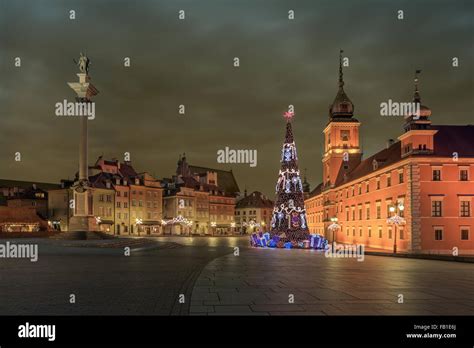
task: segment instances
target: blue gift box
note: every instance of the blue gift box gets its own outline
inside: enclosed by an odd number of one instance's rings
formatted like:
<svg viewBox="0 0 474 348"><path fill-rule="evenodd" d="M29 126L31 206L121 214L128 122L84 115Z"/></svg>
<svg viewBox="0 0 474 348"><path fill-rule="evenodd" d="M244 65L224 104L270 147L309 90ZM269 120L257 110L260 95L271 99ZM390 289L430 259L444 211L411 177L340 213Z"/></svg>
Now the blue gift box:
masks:
<svg viewBox="0 0 474 348"><path fill-rule="evenodd" d="M265 238L267 242L270 240L270 234L267 232L263 234L263 238Z"/></svg>
<svg viewBox="0 0 474 348"><path fill-rule="evenodd" d="M310 247L312 248L316 248L316 239L317 235L315 234L311 234L310 237Z"/></svg>
<svg viewBox="0 0 474 348"><path fill-rule="evenodd" d="M286 242L285 244L284 242L284 247L287 249L291 249L292 247L292 246L291 242Z"/></svg>
<svg viewBox="0 0 474 348"><path fill-rule="evenodd" d="M258 246L260 244L259 239L258 239L256 234L255 233L251 235L251 244L254 246Z"/></svg>

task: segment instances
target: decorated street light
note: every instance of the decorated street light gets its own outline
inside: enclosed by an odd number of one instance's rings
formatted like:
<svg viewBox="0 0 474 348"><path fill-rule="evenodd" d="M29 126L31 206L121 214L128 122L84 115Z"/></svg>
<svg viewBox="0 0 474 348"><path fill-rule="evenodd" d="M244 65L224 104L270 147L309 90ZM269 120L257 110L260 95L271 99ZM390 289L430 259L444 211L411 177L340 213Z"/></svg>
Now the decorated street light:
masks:
<svg viewBox="0 0 474 348"><path fill-rule="evenodd" d="M334 251L335 243L335 234L340 227L340 225L336 222L338 222L338 218L337 217L333 217L330 219L332 223L328 226L328 229L331 233L332 231L332 239L333 249Z"/></svg>
<svg viewBox="0 0 474 348"><path fill-rule="evenodd" d="M406 220L398 214L404 211L404 207L402 203L398 203L397 205L393 205L389 207L389 211L392 216L387 219L387 223L391 225L394 225L394 230L395 234L394 236L393 253L396 254L397 252L397 226L406 224Z"/></svg>

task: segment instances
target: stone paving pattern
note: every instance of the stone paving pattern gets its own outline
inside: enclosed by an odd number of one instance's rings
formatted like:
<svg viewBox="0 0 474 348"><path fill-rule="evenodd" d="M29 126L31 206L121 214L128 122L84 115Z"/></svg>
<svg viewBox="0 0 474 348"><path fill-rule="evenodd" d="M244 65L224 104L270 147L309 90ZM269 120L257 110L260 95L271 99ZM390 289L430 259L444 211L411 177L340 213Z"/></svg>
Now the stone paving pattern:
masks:
<svg viewBox="0 0 474 348"><path fill-rule="evenodd" d="M466 263L371 256L366 256L364 261L360 262L355 259L327 258L320 252L315 251L260 249L249 249L240 253L241 256L227 255L211 262L203 271L195 284L191 301L190 313L196 315L455 315L474 315L474 265ZM404 303L398 303L398 294L404 295ZM289 294L294 294L294 303L289 303Z"/></svg>
<svg viewBox="0 0 474 348"><path fill-rule="evenodd" d="M317 251L261 249L248 248L248 238L159 238L154 246L145 248L139 243L133 243L139 249L132 249L132 256L126 258L120 248L101 248L81 242L50 240L16 240L17 243L39 243L39 260L0 259L0 315L279 315L396 315L400 314L427 315L451 314L456 315L474 315L474 264L454 262L371 256L366 256L364 260L327 258ZM76 294L76 304L69 304L70 293ZM240 245L240 256L234 256L232 248ZM404 304L397 303L399 293L404 294ZM178 302L179 294L185 294L185 304ZM294 304L288 301L289 293L294 295Z"/></svg>

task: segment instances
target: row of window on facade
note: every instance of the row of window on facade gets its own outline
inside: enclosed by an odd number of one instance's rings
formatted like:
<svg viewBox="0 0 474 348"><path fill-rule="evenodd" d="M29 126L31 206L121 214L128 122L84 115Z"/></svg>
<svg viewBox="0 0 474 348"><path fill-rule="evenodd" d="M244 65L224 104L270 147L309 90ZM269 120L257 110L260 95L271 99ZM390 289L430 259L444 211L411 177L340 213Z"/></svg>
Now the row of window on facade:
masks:
<svg viewBox="0 0 474 348"><path fill-rule="evenodd" d="M257 211L255 210L250 210L249 212L248 210L248 215L256 215L257 213ZM240 215L241 211L237 210L236 212L235 210L235 215ZM244 211L246 210L242 211L242 215L246 215L246 211ZM263 214L266 215L266 210L263 210Z"/></svg>
<svg viewBox="0 0 474 348"><path fill-rule="evenodd" d="M434 226L433 231L433 240L440 241L444 240L444 226ZM469 240L470 230L469 226L460 226L459 229L459 240ZM405 235L403 227L397 228L398 235L397 237L401 240L405 240ZM387 235L388 239L392 239L394 234L392 227L387 227ZM383 236L383 227L379 226L377 230L377 237L381 239ZM368 238L372 238L372 228L367 226L367 234ZM363 237L363 228L359 226L358 231L358 237ZM350 232L351 228L347 227L346 230L346 236L350 236L351 234ZM356 235L356 228L352 226L352 236L355 237Z"/></svg>
<svg viewBox="0 0 474 348"><path fill-rule="evenodd" d="M346 198L353 197L356 195L356 191L360 196L363 192L362 183L360 183L344 190L336 191L336 199L345 197ZM432 181L442 181L442 168L433 168L432 171ZM459 168L459 181L469 181L469 173L468 169L464 168ZM386 179L385 183L385 187L392 187L392 177L391 173L385 174ZM310 202L308 205L310 207L318 206L322 205L325 199L323 198L318 199L314 202ZM398 172L398 184L404 183L404 173L402 168ZM377 190L381 189L381 182L380 177L375 178L376 184L376 188ZM368 180L365 184L365 193L370 193L370 183ZM357 192L356 189L356 185L357 187Z"/></svg>
<svg viewBox="0 0 474 348"><path fill-rule="evenodd" d="M440 199L433 199L431 202L431 216L434 217L442 217L443 215L443 201ZM470 217L471 215L471 203L470 199L462 199L460 200L459 209L459 217Z"/></svg>
<svg viewBox="0 0 474 348"><path fill-rule="evenodd" d="M355 206L350 206L350 212L348 206L345 207L345 214L346 221L350 221L363 220L363 213L362 204L358 204L358 213L356 216ZM459 203L459 210L458 217L471 217L471 201L469 197L465 199L461 199ZM442 199L433 199L431 202L431 217L443 217L443 203ZM382 217L381 201L376 201L376 219L381 219ZM314 216L310 214L309 218L312 223L322 222L322 212ZM370 203L366 203L366 207L365 220L371 220ZM385 217L390 218L391 214L389 210L392 204L391 200L386 200L386 207L387 209ZM336 204L336 213L342 212L342 201L340 204L340 210ZM404 218L404 210L400 210L396 213L400 216ZM329 220L328 212L326 212L326 220ZM398 204L403 203L403 200L399 200Z"/></svg>

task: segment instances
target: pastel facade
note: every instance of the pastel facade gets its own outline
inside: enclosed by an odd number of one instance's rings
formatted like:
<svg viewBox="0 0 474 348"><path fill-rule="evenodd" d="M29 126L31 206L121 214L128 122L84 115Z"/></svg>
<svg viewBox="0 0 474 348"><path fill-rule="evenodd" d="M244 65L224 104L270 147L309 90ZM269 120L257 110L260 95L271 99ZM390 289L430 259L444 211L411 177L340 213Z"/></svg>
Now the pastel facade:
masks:
<svg viewBox="0 0 474 348"><path fill-rule="evenodd" d="M254 191L249 196L245 190L244 197L236 203L235 215L236 227L241 234L250 234L257 231L267 231L270 227L274 205L274 202L270 200L260 192Z"/></svg>
<svg viewBox="0 0 474 348"><path fill-rule="evenodd" d="M164 234L187 235L195 234L202 235L230 235L235 233L235 223L234 218L236 197L239 193L239 189L232 171L227 171L210 168L188 165L185 155L179 158L175 177L163 179L164 195L164 220L169 221L179 217L184 218L187 223L169 223L164 228Z"/></svg>
<svg viewBox="0 0 474 348"><path fill-rule="evenodd" d="M108 161L99 157L94 166L89 167L89 174L90 192L89 196L90 202L89 206L90 212L98 221L99 231L119 235L142 235L159 234L163 231L161 225L162 215L162 190L160 182L147 173L136 173L130 162L122 163L116 160ZM62 180L62 188L49 191L48 202L50 218L54 225L58 225L61 231L69 231L70 220L74 212L72 181Z"/></svg>

